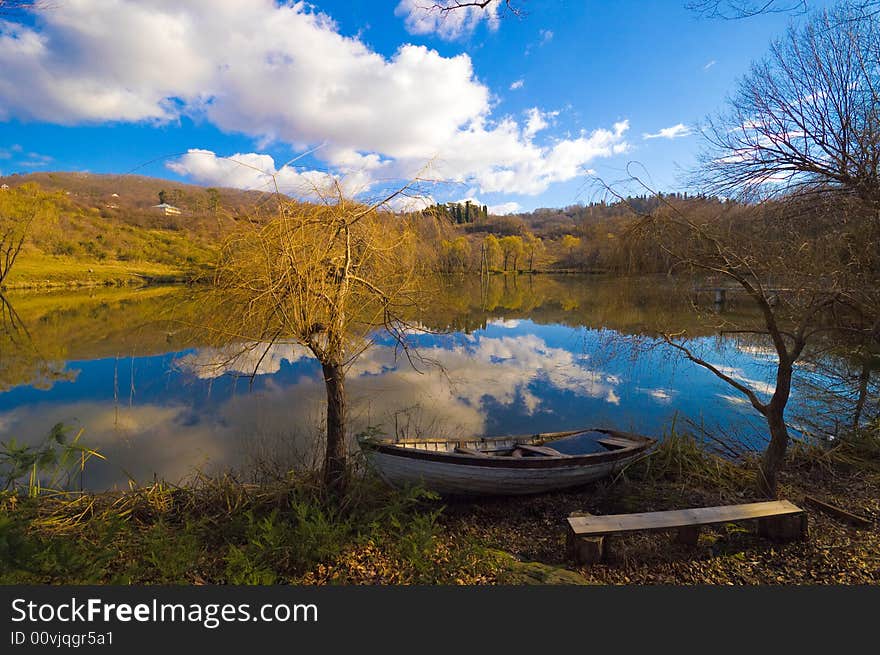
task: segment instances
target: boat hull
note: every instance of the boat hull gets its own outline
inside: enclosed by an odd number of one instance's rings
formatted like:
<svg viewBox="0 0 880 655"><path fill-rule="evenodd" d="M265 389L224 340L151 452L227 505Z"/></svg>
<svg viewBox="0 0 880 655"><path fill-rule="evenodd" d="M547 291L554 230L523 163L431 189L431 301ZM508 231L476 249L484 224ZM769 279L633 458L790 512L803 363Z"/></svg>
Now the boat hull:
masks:
<svg viewBox="0 0 880 655"><path fill-rule="evenodd" d="M585 467L581 466L530 469L495 467L465 466L427 460L415 461L378 452L368 453L367 458L385 481L394 487L421 486L443 494L466 495L520 495L540 493L582 485L611 475L638 457L638 455L612 462Z"/></svg>
<svg viewBox="0 0 880 655"><path fill-rule="evenodd" d="M447 495L523 495L540 493L579 486L612 475L643 455L653 440L643 439L643 443L638 443L624 452L611 452L594 455L517 460L513 458L493 457L478 458L452 454L398 449L406 452L396 452L392 446L377 444L362 446L368 462L387 483L395 487L420 486Z"/></svg>

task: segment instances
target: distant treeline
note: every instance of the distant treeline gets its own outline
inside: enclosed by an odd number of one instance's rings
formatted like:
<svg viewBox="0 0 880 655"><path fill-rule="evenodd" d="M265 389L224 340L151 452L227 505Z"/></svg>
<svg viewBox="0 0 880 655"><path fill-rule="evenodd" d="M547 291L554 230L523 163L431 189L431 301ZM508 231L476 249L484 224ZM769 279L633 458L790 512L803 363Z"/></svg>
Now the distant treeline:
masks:
<svg viewBox="0 0 880 655"><path fill-rule="evenodd" d="M422 213L427 217L443 217L436 250L438 254L437 267L444 272L480 272L546 271L668 273L673 261L653 244L647 244L630 233L643 217L671 207L706 217L732 204L717 198L676 193L632 196L612 203L600 202L570 206L559 209L540 208L532 212L498 216L489 214L477 207L452 203L431 208Z"/></svg>
<svg viewBox="0 0 880 655"><path fill-rule="evenodd" d="M488 207L485 205L477 205L466 199L463 203L459 202L450 202L443 204L437 204L424 210L422 215L443 218L456 225L473 223L477 221L485 221L489 219Z"/></svg>

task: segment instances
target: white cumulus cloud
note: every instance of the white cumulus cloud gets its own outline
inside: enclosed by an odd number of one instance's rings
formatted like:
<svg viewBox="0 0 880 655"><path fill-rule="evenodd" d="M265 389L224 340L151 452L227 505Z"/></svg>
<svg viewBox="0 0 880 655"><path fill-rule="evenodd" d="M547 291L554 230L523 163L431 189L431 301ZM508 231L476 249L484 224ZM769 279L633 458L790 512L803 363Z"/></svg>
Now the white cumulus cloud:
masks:
<svg viewBox="0 0 880 655"><path fill-rule="evenodd" d="M333 196L337 180L346 195L356 195L369 187L372 181L368 169L361 169L346 175L336 175L330 172L308 169L298 169L290 165L277 166L271 155L252 153L239 153L226 157L219 156L212 151L203 149L190 149L186 154L167 164L168 168L181 175L187 176L205 185L230 187L271 192L278 191L282 193L299 197Z"/></svg>
<svg viewBox="0 0 880 655"><path fill-rule="evenodd" d="M523 208L520 204L514 201L511 201L495 205L488 206L488 213L492 215L505 215L519 212Z"/></svg>
<svg viewBox="0 0 880 655"><path fill-rule="evenodd" d="M581 133L574 138L554 139L543 130L550 114L537 108L524 122L492 115L492 94L476 75L469 55L444 56L424 46L403 44L389 58L377 53L358 38L342 35L333 20L302 2L288 4L267 0L191 0L185 4L167 0L71 0L42 9L31 25L0 20L0 120L23 119L70 125L116 122L169 123L185 116L208 121L224 131L248 135L262 143L283 142L295 151L320 146L314 155L327 170L304 170L280 163L259 152L234 154L194 149L170 165L176 172L207 183L259 188L273 175L292 187L312 185L330 175L344 178L352 189L367 188L381 180L412 179L430 162L428 177L465 183L481 192L541 193L551 184L584 174L588 162L627 151L627 121ZM401 2L397 9L417 6L415 1ZM495 12L479 14L491 25Z"/></svg>
<svg viewBox="0 0 880 655"><path fill-rule="evenodd" d="M547 119L551 119L558 115L558 112L542 112L538 107L533 107L527 111L527 119L525 131L525 135L530 138L534 136L538 132L548 127L549 123Z"/></svg>
<svg viewBox="0 0 880 655"><path fill-rule="evenodd" d="M453 7L458 3L454 0L401 0L395 10L395 15L403 17L406 30L413 34L434 34L446 40L452 40L474 31L484 21L490 30L497 30L499 22L499 2L492 2L484 8L473 6L462 6L450 11L444 11L445 8Z"/></svg>
<svg viewBox="0 0 880 655"><path fill-rule="evenodd" d="M681 123L662 129L655 133L643 133L643 139L655 139L657 138L674 139L688 136L692 134L691 128Z"/></svg>

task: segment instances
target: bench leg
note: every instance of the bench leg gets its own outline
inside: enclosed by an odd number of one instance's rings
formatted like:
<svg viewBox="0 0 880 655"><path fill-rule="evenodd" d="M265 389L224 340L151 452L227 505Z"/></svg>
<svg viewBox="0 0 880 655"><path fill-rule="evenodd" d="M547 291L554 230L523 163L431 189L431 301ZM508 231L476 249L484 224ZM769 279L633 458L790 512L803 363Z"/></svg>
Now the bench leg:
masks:
<svg viewBox="0 0 880 655"><path fill-rule="evenodd" d="M568 549L569 557L577 563L586 565L600 563L604 558L605 554L604 541L604 537L578 537L573 534L569 535Z"/></svg>
<svg viewBox="0 0 880 655"><path fill-rule="evenodd" d="M607 551L606 546L606 541L604 537L579 537L569 530L567 536L567 552L569 558L577 563L586 565L599 563L604 560ZM587 512L572 512L569 516L592 516Z"/></svg>
<svg viewBox="0 0 880 655"><path fill-rule="evenodd" d="M701 530L701 526L690 526L679 528L677 531L675 542L682 545L693 547L697 545Z"/></svg>
<svg viewBox="0 0 880 655"><path fill-rule="evenodd" d="M806 513L787 516L771 517L758 520L758 533L764 537L776 541L785 541L806 540L808 537L808 530L807 517Z"/></svg>

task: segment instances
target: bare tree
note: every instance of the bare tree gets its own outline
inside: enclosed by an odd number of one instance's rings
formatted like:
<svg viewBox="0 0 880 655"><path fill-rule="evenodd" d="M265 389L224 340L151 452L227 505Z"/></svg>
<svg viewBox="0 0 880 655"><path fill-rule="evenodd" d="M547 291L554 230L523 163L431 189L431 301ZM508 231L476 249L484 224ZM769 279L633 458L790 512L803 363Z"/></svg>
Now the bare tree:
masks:
<svg viewBox="0 0 880 655"><path fill-rule="evenodd" d="M28 186L4 191L0 201L0 285L2 285L11 271L22 249L30 231L31 227L41 208L40 200L34 188Z"/></svg>
<svg viewBox="0 0 880 655"><path fill-rule="evenodd" d="M813 15L802 28L793 28L772 46L768 57L753 66L729 102L729 111L711 122L704 133L709 144L696 178L705 192L748 201L706 206L702 212L665 201L660 210L642 218L630 237L650 240L677 269L708 275L720 293L741 290L757 310L757 320L723 321L719 327L723 332L764 338L776 359L775 384L767 395L748 380L699 355L685 332L662 334L663 341L743 394L767 422L770 438L761 463L760 487L765 494L774 496L789 440L785 412L791 392L793 373L809 344L817 344L823 334L846 334L847 341L875 348L880 342L880 299L877 282L880 275L880 71L880 45L877 18L861 6L845 5ZM752 6L767 10L763 2Z"/></svg>
<svg viewBox="0 0 880 655"><path fill-rule="evenodd" d="M698 214L667 202L661 209L641 219L630 238L647 238L675 262L677 271L707 275L713 287L731 293L740 289L759 311L754 318L742 317L722 321L718 327L723 334L756 336L765 340L776 360L775 383L769 396L753 382L702 356L693 346L686 332L664 333L661 338L695 364L701 366L742 394L766 420L770 436L760 469L759 488L766 495L775 497L778 477L790 439L785 414L791 393L794 370L809 344L819 336L843 326L870 334L870 323L852 297L848 273L849 253L833 245L859 235L847 231L853 227L838 223L836 212L788 201L751 206L731 204L725 209Z"/></svg>
<svg viewBox="0 0 880 655"><path fill-rule="evenodd" d="M803 27L790 29L786 36L773 44L768 58L753 66L730 101L729 112L711 124L706 133L710 146L703 158L704 167L697 176L707 190L725 195L784 198L788 212L803 217L804 223L791 232L795 243L807 242L818 233L821 222L811 225L817 215L831 218L835 225L826 225L826 252L837 251L824 261L834 261L839 268L835 273L850 309L862 317L858 325L841 327L853 354L870 352L880 339L880 115L880 2L853 2L814 14Z"/></svg>
<svg viewBox="0 0 880 655"><path fill-rule="evenodd" d="M880 202L880 20L846 4L814 15L804 27L790 29L785 37L773 43L768 56L754 65L728 103L728 112L710 121L704 132L709 146L703 154L699 181L707 192L727 196L742 194L765 197L795 192L839 190L872 204Z"/></svg>
<svg viewBox="0 0 880 655"><path fill-rule="evenodd" d="M24 11L47 7L50 5L53 0L0 0L0 15L7 14L12 14L19 11Z"/></svg>
<svg viewBox="0 0 880 655"><path fill-rule="evenodd" d="M336 194L322 204L306 204L281 197L277 214L262 220L255 218L240 226L223 244L216 272L217 315L223 317L223 337L234 334L243 341L261 343L264 357L274 343L294 341L309 349L322 367L327 400L326 425L327 438L323 472L326 487L340 492L344 486L346 469L346 369L371 343L370 333L380 327L395 338L409 357L403 311L412 304L418 255L413 234L404 218L381 211L379 205L366 206L345 198L337 186Z"/></svg>
<svg viewBox="0 0 880 655"><path fill-rule="evenodd" d="M21 219L11 219L0 215L0 285L4 282L11 270L22 248L27 237L28 231L33 220L33 216L26 217Z"/></svg>

